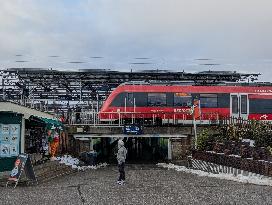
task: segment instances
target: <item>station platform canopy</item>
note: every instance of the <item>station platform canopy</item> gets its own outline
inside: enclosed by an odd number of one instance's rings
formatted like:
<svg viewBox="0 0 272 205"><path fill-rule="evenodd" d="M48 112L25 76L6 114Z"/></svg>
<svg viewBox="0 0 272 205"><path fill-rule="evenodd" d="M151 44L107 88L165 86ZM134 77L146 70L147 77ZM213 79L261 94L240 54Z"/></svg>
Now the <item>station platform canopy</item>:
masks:
<svg viewBox="0 0 272 205"><path fill-rule="evenodd" d="M34 116L35 117L40 119L45 120L52 122L53 122L57 121L54 116L45 112L43 112L33 109L23 106L10 102L0 102L0 112L12 112L20 114L22 114L25 119L29 119Z"/></svg>

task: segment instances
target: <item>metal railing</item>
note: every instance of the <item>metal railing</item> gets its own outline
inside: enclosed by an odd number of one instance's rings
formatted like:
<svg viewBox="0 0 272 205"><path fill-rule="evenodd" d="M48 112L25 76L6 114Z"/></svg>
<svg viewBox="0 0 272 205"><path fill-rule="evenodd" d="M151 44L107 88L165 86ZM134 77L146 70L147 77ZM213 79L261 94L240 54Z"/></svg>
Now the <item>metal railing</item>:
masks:
<svg viewBox="0 0 272 205"><path fill-rule="evenodd" d="M39 104L31 104L31 101L25 101L25 104L20 104L18 101L17 104L34 109L40 111L49 113L56 116L61 121L65 124L70 125L79 125L102 126L122 126L128 123L141 123L151 125L156 125L160 124L165 125L188 125L193 124L193 117L192 113L187 110L186 111L170 112L104 112L98 112L97 109L84 109L80 112L76 112L73 110L70 112L55 113L54 110L49 110L46 105L42 106ZM223 116L216 112L204 112L206 113L201 113L200 120L196 120L196 124L209 125L209 124L216 125L228 125L233 124L237 125L241 128L250 128L251 126L256 120L245 119L241 117ZM271 131L272 129L272 122L267 120L262 120L262 122L266 124Z"/></svg>
<svg viewBox="0 0 272 205"><path fill-rule="evenodd" d="M193 117L191 113L187 112L97 112L94 110L88 110L90 111L65 113L65 116L59 115L58 118L66 124L71 125L79 125L102 126L122 126L129 123L132 124L137 123L145 125L189 125L193 125ZM219 113L202 113L200 119L201 120L196 120L196 124L219 124Z"/></svg>

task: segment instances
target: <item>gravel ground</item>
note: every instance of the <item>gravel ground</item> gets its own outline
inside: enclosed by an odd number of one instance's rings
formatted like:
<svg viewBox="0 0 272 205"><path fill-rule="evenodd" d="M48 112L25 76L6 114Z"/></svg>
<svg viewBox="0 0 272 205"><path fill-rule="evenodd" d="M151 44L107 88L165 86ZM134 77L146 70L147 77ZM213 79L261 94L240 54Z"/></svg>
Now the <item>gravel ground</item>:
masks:
<svg viewBox="0 0 272 205"><path fill-rule="evenodd" d="M159 168L155 165L127 165L126 169L127 179L127 183L122 186L116 184L116 180L118 175L117 167L110 166L96 170L89 170L62 177L49 182L40 184L36 186L24 186L20 185L16 189L0 187L0 204L27 204L31 205L54 204L248 204L272 204L272 187L246 184L230 181L198 176L181 172Z"/></svg>

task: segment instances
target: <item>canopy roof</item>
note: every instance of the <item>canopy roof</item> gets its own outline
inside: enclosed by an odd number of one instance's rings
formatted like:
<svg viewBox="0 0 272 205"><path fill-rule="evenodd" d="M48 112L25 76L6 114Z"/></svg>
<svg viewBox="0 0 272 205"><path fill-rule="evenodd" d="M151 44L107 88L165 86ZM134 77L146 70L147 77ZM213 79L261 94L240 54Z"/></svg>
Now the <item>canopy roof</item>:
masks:
<svg viewBox="0 0 272 205"><path fill-rule="evenodd" d="M22 114L25 119L29 119L32 116L34 116L42 118L50 119L55 120L55 116L52 115L45 112L40 111L30 108L23 106L10 102L0 102L0 111L12 112Z"/></svg>
<svg viewBox="0 0 272 205"><path fill-rule="evenodd" d="M30 120L35 120L40 122L44 124L46 124L47 127L50 127L50 129L59 128L61 127L62 129L63 125L60 121L53 119L46 118L34 116L32 116L31 115Z"/></svg>

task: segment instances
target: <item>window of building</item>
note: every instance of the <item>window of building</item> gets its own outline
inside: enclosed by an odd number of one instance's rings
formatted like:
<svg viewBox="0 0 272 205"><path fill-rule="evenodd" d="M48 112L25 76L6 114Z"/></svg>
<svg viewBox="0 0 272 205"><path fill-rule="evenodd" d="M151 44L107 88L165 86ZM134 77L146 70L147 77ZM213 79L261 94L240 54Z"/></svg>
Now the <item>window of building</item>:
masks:
<svg viewBox="0 0 272 205"><path fill-rule="evenodd" d="M185 93L174 93L174 106L189 107L192 105L192 98L191 94Z"/></svg>
<svg viewBox="0 0 272 205"><path fill-rule="evenodd" d="M148 93L148 106L166 106L166 94L164 93Z"/></svg>
<svg viewBox="0 0 272 205"><path fill-rule="evenodd" d="M218 106L218 99L217 94L200 94L200 107L203 108L217 108Z"/></svg>

